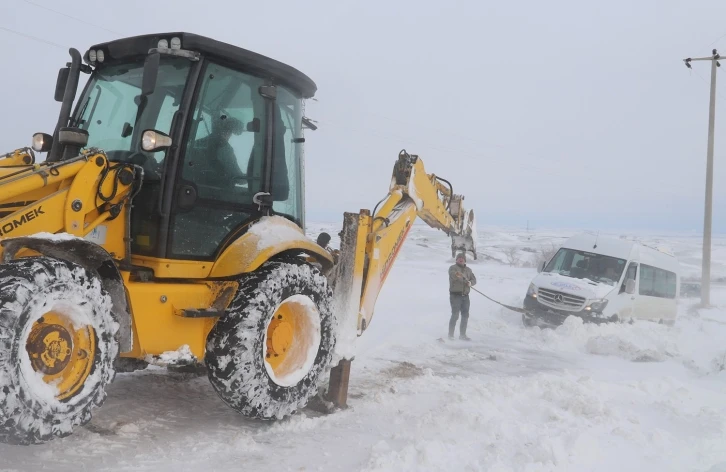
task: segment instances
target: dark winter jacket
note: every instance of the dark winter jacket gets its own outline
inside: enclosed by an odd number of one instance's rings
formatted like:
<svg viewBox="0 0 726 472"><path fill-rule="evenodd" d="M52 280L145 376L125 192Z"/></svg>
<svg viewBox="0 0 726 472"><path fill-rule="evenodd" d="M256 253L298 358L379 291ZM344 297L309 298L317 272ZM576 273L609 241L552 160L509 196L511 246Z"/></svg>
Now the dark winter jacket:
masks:
<svg viewBox="0 0 726 472"><path fill-rule="evenodd" d="M470 285L474 285L476 284L476 279L470 268L466 266L459 266L458 264L454 264L449 269L449 292L454 293L468 295L470 291ZM470 282L469 286L466 281Z"/></svg>

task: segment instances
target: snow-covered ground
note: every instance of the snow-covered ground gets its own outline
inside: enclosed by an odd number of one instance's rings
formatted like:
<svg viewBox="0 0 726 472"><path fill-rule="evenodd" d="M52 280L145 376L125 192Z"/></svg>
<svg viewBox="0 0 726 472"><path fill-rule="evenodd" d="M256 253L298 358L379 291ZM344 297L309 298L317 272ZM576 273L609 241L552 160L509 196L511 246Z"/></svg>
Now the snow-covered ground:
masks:
<svg viewBox="0 0 726 472"><path fill-rule="evenodd" d="M132 374L120 374L109 391L109 398L90 423L70 437L37 447L0 446L0 470L95 470L174 471L184 470L381 471L541 471L549 470L628 471L726 471L726 288L715 284L712 297L715 309L695 311L696 299L681 299L678 320L674 328L642 321L631 325L586 326L572 318L556 330L525 329L519 317L473 293L469 333L473 341L438 341L446 335L449 313L446 268L452 263L447 236L423 226L415 226L384 287L371 326L359 340L357 357L353 363L348 409L326 416L307 409L284 421L266 424L239 417L219 400L205 377L171 373L157 366ZM533 232L479 229L480 260L469 262L479 281L477 288L505 303L519 304L536 269L507 265L507 253L531 266L539 248L561 243L571 232ZM700 238L687 235L644 236L647 242L670 245L682 262L687 275L699 275ZM714 238L714 277L726 276L726 238ZM336 229L328 225L309 225L313 237L323 228L335 237Z"/></svg>

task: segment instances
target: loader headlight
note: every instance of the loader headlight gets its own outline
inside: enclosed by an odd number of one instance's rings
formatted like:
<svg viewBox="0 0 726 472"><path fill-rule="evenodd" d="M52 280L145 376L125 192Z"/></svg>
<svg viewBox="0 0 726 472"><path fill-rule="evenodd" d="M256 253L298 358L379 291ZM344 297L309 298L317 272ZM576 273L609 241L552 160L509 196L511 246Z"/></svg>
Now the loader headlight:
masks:
<svg viewBox="0 0 726 472"><path fill-rule="evenodd" d="M145 130L142 135L142 150L149 152L154 152L168 148L172 145L172 139L163 133L153 130Z"/></svg>
<svg viewBox="0 0 726 472"><path fill-rule="evenodd" d="M96 62L97 60L97 54L96 50L90 50L89 53L89 61L92 62Z"/></svg>
<svg viewBox="0 0 726 472"><path fill-rule="evenodd" d="M178 37L173 37L172 39L171 37L170 45L171 49L177 49L175 50L181 49L181 39Z"/></svg>
<svg viewBox="0 0 726 472"><path fill-rule="evenodd" d="M593 300L584 310L599 313L603 311L607 305L609 301L610 300L604 299L596 299L598 300Z"/></svg>
<svg viewBox="0 0 726 472"><path fill-rule="evenodd" d="M537 286L532 283L531 283L527 291L527 296L530 296L534 298L537 298Z"/></svg>
<svg viewBox="0 0 726 472"><path fill-rule="evenodd" d="M103 62L105 58L105 55L103 51L102 50L98 50L97 53L97 58L98 62Z"/></svg>
<svg viewBox="0 0 726 472"><path fill-rule="evenodd" d="M160 39L158 42L157 47L160 49L168 49L169 45L168 41L165 39Z"/></svg>
<svg viewBox="0 0 726 472"><path fill-rule="evenodd" d="M52 136L48 134L44 133L37 133L33 135L32 142L32 149L37 152L47 152L51 149L53 140Z"/></svg>

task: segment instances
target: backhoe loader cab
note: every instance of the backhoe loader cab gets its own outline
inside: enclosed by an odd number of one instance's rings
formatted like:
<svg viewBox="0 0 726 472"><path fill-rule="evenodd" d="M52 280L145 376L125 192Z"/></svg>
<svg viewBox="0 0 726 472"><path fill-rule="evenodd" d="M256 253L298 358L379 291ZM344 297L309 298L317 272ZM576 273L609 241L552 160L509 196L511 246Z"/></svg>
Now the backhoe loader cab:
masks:
<svg viewBox="0 0 726 472"><path fill-rule="evenodd" d="M103 149L110 161L135 164L143 167L143 182L132 213L131 228L132 254L181 260L215 260L240 228L268 213L282 216L302 227L304 222L302 163L302 100L313 96L316 86L309 78L291 67L251 52L197 35L174 33L130 38L92 46L83 57L94 69L70 120L70 125L88 132L88 147Z"/></svg>

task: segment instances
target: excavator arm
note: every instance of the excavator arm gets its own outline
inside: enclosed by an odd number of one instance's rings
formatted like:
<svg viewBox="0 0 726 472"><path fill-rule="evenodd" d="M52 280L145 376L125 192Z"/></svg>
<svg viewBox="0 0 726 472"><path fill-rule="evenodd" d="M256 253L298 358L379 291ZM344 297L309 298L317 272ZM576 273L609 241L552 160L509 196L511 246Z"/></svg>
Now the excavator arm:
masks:
<svg viewBox="0 0 726 472"><path fill-rule="evenodd" d="M351 337L362 334L370 323L378 295L405 240L416 218L419 217L430 226L445 231L452 239L452 248L468 250L476 254L474 212L464 210L463 196L454 194L451 184L433 174L427 174L421 159L402 150L395 164L388 195L382 200L372 214L367 210L345 214L341 240L340 257L334 273L334 302L339 316L341 343L341 357L347 358L349 353L344 351L351 343Z"/></svg>

